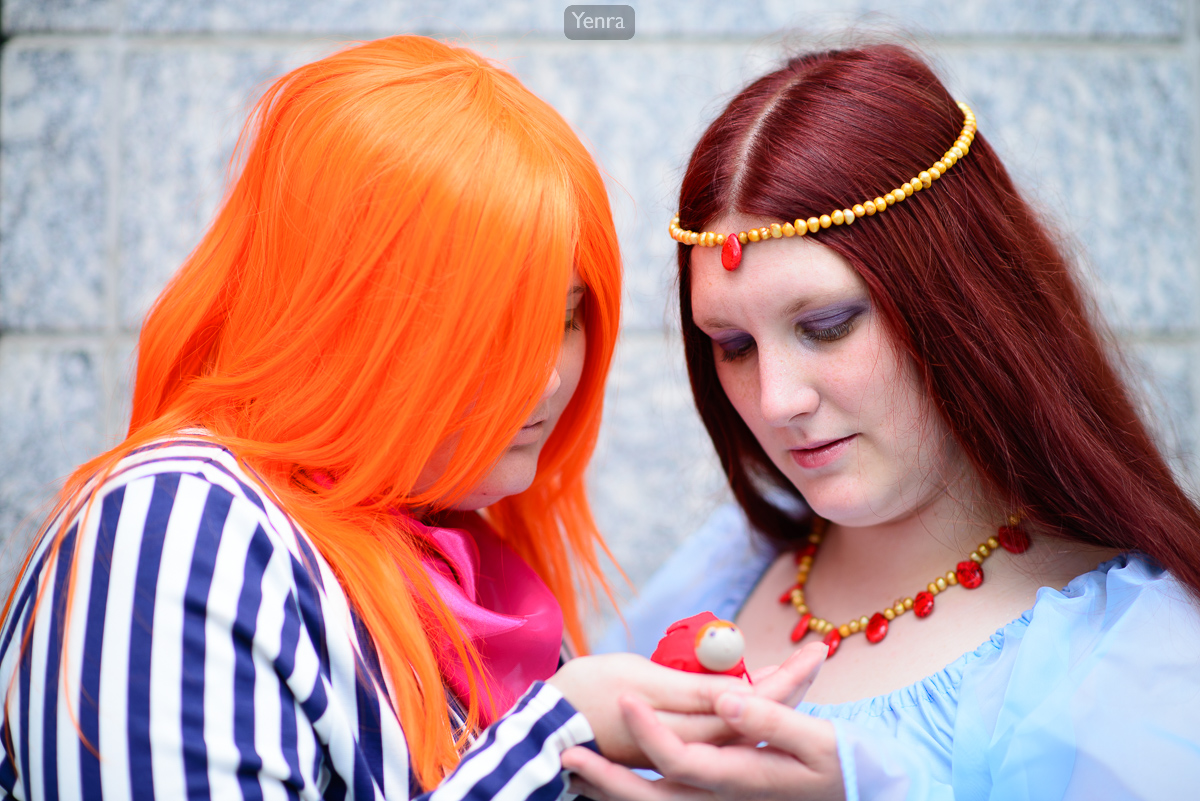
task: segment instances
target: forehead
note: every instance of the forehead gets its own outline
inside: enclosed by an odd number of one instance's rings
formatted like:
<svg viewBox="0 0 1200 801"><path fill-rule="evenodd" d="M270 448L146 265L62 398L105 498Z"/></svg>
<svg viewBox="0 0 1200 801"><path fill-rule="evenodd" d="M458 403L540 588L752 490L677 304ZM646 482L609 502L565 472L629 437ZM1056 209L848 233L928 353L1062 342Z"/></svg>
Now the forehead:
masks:
<svg viewBox="0 0 1200 801"><path fill-rule="evenodd" d="M725 270L721 262L721 248L693 246L690 257L692 306L694 320L703 328L726 327L715 323L732 323L741 328L746 316L777 315L802 304L816 305L866 293L866 286L858 275L841 256L818 242L818 236L775 239L744 245L741 264L733 271ZM762 224L761 220L739 216L719 220L710 230L735 231Z"/></svg>

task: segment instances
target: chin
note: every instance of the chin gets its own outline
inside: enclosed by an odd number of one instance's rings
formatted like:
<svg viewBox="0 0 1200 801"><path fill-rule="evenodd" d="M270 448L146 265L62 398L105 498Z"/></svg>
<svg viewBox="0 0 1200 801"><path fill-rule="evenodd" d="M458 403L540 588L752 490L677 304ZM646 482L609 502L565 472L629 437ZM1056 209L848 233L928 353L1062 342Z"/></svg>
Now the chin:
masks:
<svg viewBox="0 0 1200 801"><path fill-rule="evenodd" d="M460 511L472 511L489 506L505 498L522 493L531 486L536 476L538 451L534 450L531 454L514 449L505 453L485 478L461 501L453 506Z"/></svg>

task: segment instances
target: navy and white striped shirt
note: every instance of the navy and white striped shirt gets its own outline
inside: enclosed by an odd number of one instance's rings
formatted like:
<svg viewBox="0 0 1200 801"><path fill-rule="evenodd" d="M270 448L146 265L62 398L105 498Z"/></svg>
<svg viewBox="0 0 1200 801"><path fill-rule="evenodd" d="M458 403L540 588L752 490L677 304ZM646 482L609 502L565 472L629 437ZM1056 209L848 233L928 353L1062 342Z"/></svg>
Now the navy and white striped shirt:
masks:
<svg viewBox="0 0 1200 801"><path fill-rule="evenodd" d="M65 643L67 564L45 562L48 536L38 545L0 630L0 688L11 688L3 708L2 733L12 752L0 761L0 798L160 799L256 798L407 799L420 792L410 770L404 736L389 702L374 648L326 562L282 510L258 489L227 450L203 441L176 439L140 450L124 460L97 491L85 527L73 520L61 552L76 549L75 588ZM565 748L593 741L591 727L553 687L539 683L475 743L455 772L430 794L434 800L555 798L564 792L559 755ZM44 591L27 648L21 642L39 592Z"/></svg>

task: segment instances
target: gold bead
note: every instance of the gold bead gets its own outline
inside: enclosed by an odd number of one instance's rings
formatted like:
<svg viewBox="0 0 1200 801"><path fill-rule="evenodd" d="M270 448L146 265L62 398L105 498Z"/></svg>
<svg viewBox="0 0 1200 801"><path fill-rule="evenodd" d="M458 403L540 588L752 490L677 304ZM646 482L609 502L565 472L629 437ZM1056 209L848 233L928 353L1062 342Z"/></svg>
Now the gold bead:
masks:
<svg viewBox="0 0 1200 801"><path fill-rule="evenodd" d="M710 232L705 232L701 235L701 239L699 244L706 247L711 246L712 243L711 238L714 235Z"/></svg>
<svg viewBox="0 0 1200 801"><path fill-rule="evenodd" d="M696 232L692 232L690 235L690 245L697 245L699 241L699 234Z"/></svg>
<svg viewBox="0 0 1200 801"><path fill-rule="evenodd" d="M845 222L848 225L853 223L857 216L853 211L845 208L842 212L844 216Z"/></svg>
<svg viewBox="0 0 1200 801"><path fill-rule="evenodd" d="M904 606L906 610L911 610L913 605L913 599L910 597L906 597L903 602Z"/></svg>
<svg viewBox="0 0 1200 801"><path fill-rule="evenodd" d="M770 224L770 231L772 238L781 238L783 234L782 226L778 224Z"/></svg>
<svg viewBox="0 0 1200 801"><path fill-rule="evenodd" d="M822 215L819 219L819 223L821 228L829 228L832 224L832 220L830 215Z"/></svg>
<svg viewBox="0 0 1200 801"><path fill-rule="evenodd" d="M851 632L848 624L843 624L838 627L839 634L844 638L849 636Z"/></svg>
<svg viewBox="0 0 1200 801"><path fill-rule="evenodd" d="M983 543L978 546L976 550L980 553L981 556L986 557L990 554L990 549L986 543Z"/></svg>
<svg viewBox="0 0 1200 801"><path fill-rule="evenodd" d="M994 537L988 537L987 544L990 549L995 550L999 547L999 541Z"/></svg>
<svg viewBox="0 0 1200 801"><path fill-rule="evenodd" d="M875 214L876 210L876 206L874 201L868 200L862 205L865 211L868 216Z"/></svg>
<svg viewBox="0 0 1200 801"><path fill-rule="evenodd" d="M810 217L806 222L807 227L809 231L815 233L821 226L820 220L816 217Z"/></svg>
<svg viewBox="0 0 1200 801"><path fill-rule="evenodd" d="M819 544L821 541L821 535L818 533L810 533L807 538L808 542L811 544Z"/></svg>
<svg viewBox="0 0 1200 801"><path fill-rule="evenodd" d="M759 230L760 239L764 241L772 237L772 233L770 227L764 226L757 230Z"/></svg>
<svg viewBox="0 0 1200 801"><path fill-rule="evenodd" d="M961 158L964 154L964 152L959 145L956 145L951 148L949 152L957 159Z"/></svg>
<svg viewBox="0 0 1200 801"><path fill-rule="evenodd" d="M957 585L958 583L957 575L955 571L951 570L946 573L945 579L948 585L953 586Z"/></svg>
<svg viewBox="0 0 1200 801"><path fill-rule="evenodd" d="M788 222L790 223L785 223L782 227L782 231L785 237L792 237L796 235L796 230L792 223Z"/></svg>
<svg viewBox="0 0 1200 801"><path fill-rule="evenodd" d="M845 220L843 211L839 210L835 210L830 217L833 224L837 225L841 225Z"/></svg>
<svg viewBox="0 0 1200 801"><path fill-rule="evenodd" d="M939 577L935 582L939 592L944 591L947 587L947 580L943 577Z"/></svg>
<svg viewBox="0 0 1200 801"><path fill-rule="evenodd" d="M938 172L944 174L948 167L943 161L939 160L938 162L935 162L934 167Z"/></svg>
<svg viewBox="0 0 1200 801"><path fill-rule="evenodd" d="M747 238L752 242L756 242L760 241L760 235L758 229L751 229L746 232Z"/></svg>
<svg viewBox="0 0 1200 801"><path fill-rule="evenodd" d="M860 624L858 620L851 620L846 626L851 634L857 633L860 629Z"/></svg>
<svg viewBox="0 0 1200 801"><path fill-rule="evenodd" d="M939 169L935 166L928 171L930 175L932 180L936 180L940 178L942 173Z"/></svg>
<svg viewBox="0 0 1200 801"><path fill-rule="evenodd" d="M810 630L816 631L821 629L821 619L815 617L810 619L808 626Z"/></svg>
<svg viewBox="0 0 1200 801"><path fill-rule="evenodd" d="M969 559L978 563L982 563L983 559L978 552L973 552L969 555Z"/></svg>
<svg viewBox="0 0 1200 801"><path fill-rule="evenodd" d="M1007 521L1010 526L1017 526L1021 521L1020 515L1016 513L1008 514Z"/></svg>
<svg viewBox="0 0 1200 801"><path fill-rule="evenodd" d="M723 245L726 240L726 234L716 234L715 241L716 245Z"/></svg>
<svg viewBox="0 0 1200 801"><path fill-rule="evenodd" d="M927 188L932 185L933 177L929 171L923 171L919 173L918 177L922 184L923 188Z"/></svg>
<svg viewBox="0 0 1200 801"><path fill-rule="evenodd" d="M924 187L922 182L919 178L915 177L910 179L909 183L914 193L921 191Z"/></svg>
<svg viewBox="0 0 1200 801"><path fill-rule="evenodd" d="M886 210L888 203L883 197L878 197L874 200L877 212Z"/></svg>
<svg viewBox="0 0 1200 801"><path fill-rule="evenodd" d="M906 609L905 605L901 602L898 601L893 608L895 615L899 616L905 613Z"/></svg>
<svg viewBox="0 0 1200 801"><path fill-rule="evenodd" d="M907 182L901 187L905 198L910 197L915 191L911 183Z"/></svg>
<svg viewBox="0 0 1200 801"><path fill-rule="evenodd" d="M939 592L939 590L936 583L932 582L927 585L927 591L936 596Z"/></svg>
<svg viewBox="0 0 1200 801"><path fill-rule="evenodd" d="M809 609L807 605L803 603L801 603L795 606L797 612L802 615L809 612Z"/></svg>
<svg viewBox="0 0 1200 801"><path fill-rule="evenodd" d="M882 613L887 620L891 621L896 618L896 613L893 608L889 607L884 609Z"/></svg>
<svg viewBox="0 0 1200 801"><path fill-rule="evenodd" d="M869 624L869 617L865 615L860 617L859 621L860 629L865 630Z"/></svg>
<svg viewBox="0 0 1200 801"><path fill-rule="evenodd" d="M855 204L852 210L855 216L859 218L867 216L867 212L864 204Z"/></svg>

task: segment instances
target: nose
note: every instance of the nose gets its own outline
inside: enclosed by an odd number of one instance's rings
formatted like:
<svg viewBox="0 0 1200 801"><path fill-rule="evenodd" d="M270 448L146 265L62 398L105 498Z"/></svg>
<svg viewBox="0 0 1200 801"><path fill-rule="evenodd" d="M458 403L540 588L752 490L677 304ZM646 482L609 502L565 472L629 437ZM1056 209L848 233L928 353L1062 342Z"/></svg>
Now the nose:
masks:
<svg viewBox="0 0 1200 801"><path fill-rule="evenodd" d="M789 425L797 418L814 413L820 404L820 395L804 368L802 360L786 349L782 352L768 350L760 346L758 369L760 410L765 422L774 427L780 428Z"/></svg>
<svg viewBox="0 0 1200 801"><path fill-rule="evenodd" d="M557 392L561 385L562 380L556 367L552 372L545 388L538 402L544 401L551 397Z"/></svg>

